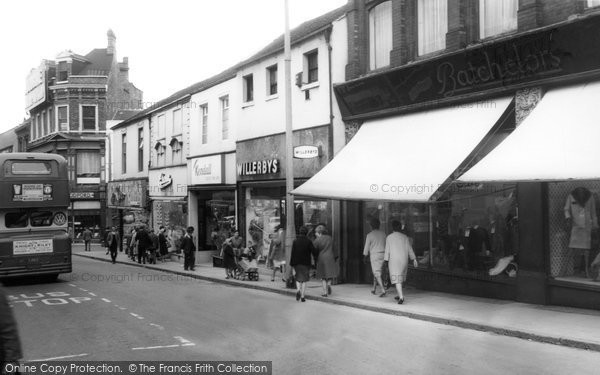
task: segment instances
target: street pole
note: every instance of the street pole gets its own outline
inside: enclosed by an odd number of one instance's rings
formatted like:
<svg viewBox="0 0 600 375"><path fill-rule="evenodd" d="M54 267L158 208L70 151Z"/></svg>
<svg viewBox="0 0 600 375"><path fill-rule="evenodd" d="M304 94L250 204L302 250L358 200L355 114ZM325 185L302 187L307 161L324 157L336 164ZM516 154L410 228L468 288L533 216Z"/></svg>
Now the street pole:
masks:
<svg viewBox="0 0 600 375"><path fill-rule="evenodd" d="M292 244L295 238L295 216L294 197L291 193L294 187L293 150L292 106L291 89L291 45L289 23L289 0L285 0L285 24L284 43L285 101L285 118L286 130L285 134L286 140L286 188L286 237L285 246L287 266L286 273L286 280L291 276L291 272L290 261Z"/></svg>

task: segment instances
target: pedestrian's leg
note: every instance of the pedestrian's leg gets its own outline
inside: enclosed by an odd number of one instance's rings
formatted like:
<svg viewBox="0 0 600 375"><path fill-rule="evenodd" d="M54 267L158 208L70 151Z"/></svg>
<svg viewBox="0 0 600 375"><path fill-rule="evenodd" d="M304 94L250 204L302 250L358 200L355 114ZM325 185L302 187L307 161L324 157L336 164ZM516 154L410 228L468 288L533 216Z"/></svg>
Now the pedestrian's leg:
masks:
<svg viewBox="0 0 600 375"><path fill-rule="evenodd" d="M327 279L327 294L330 295L332 294L332 286L331 288L332 282L332 278L328 278L330 279Z"/></svg>
<svg viewBox="0 0 600 375"><path fill-rule="evenodd" d="M306 286L306 282L302 282L301 285L301 297L303 303L305 300L305 294Z"/></svg>
<svg viewBox="0 0 600 375"><path fill-rule="evenodd" d="M326 279L322 279L322 287L323 291L322 296L325 297L327 296L327 281Z"/></svg>
<svg viewBox="0 0 600 375"><path fill-rule="evenodd" d="M296 281L296 285L297 291L296 296L296 300L299 301L302 296L303 295L301 291L302 289L302 283L298 281Z"/></svg>
<svg viewBox="0 0 600 375"><path fill-rule="evenodd" d="M275 267L273 267L272 272L272 276L271 281L274 282L275 277L277 268Z"/></svg>
<svg viewBox="0 0 600 375"><path fill-rule="evenodd" d="M377 275L375 279L375 281L380 287L382 291L382 294L379 296L385 296L386 293L384 288L382 279L381 275ZM375 285L374 287L374 291L376 289Z"/></svg>
<svg viewBox="0 0 600 375"><path fill-rule="evenodd" d="M400 282L395 283L398 294L398 298L399 297L398 303L401 304L403 303L404 299L402 288L402 283Z"/></svg>

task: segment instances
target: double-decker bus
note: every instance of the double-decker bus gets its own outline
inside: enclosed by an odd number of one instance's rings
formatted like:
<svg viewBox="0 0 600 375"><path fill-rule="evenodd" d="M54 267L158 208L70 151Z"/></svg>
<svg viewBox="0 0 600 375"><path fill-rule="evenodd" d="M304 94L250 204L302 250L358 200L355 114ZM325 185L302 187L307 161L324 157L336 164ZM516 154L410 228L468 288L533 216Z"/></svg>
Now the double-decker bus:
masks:
<svg viewBox="0 0 600 375"><path fill-rule="evenodd" d="M0 153L0 278L34 275L45 275L55 279L60 273L67 273L72 271L71 254L71 240L69 236L67 216L70 200L67 165L65 158L55 154L37 153Z"/></svg>

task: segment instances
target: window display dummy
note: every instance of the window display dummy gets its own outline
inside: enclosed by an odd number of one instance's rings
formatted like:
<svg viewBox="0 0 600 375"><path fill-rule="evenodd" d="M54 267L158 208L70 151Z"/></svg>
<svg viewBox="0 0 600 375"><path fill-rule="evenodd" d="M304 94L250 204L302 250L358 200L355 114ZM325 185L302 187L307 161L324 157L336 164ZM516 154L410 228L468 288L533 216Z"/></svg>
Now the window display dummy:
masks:
<svg viewBox="0 0 600 375"><path fill-rule="evenodd" d="M592 230L598 229L598 222L595 201L590 190L584 187L577 187L567 197L564 209L567 229L570 229L569 248L572 256L578 258L583 254L585 266L584 267L586 277L590 279L589 258L591 246Z"/></svg>

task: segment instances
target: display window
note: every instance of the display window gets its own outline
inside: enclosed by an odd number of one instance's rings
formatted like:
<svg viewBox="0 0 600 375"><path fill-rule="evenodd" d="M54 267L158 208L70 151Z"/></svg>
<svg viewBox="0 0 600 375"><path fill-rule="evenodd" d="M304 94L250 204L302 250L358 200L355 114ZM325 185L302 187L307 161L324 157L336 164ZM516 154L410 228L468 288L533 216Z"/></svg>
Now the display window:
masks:
<svg viewBox="0 0 600 375"><path fill-rule="evenodd" d="M515 186L502 184L454 184L434 203L372 202L365 202L363 208L365 214L364 237L370 230L369 222L373 218L378 218L381 223L381 228L390 235L393 221L398 221L401 225L403 233L409 237L418 260L419 266L435 270L469 274L475 277L514 277L518 268L517 262L518 246L518 211Z"/></svg>
<svg viewBox="0 0 600 375"><path fill-rule="evenodd" d="M240 234L246 237L246 243L251 242L255 248L259 260L267 259L271 242L277 235L277 228L284 224L286 215L285 188L281 187L269 188L263 188L247 187L245 191L246 200L245 205L245 232ZM294 201L295 210L294 214L296 233L302 225L307 227L310 235L318 224L324 224L331 228L332 221L331 204L328 200L304 199L297 197Z"/></svg>
<svg viewBox="0 0 600 375"><path fill-rule="evenodd" d="M558 280L595 285L599 285L598 280L600 264L600 238L598 220L600 216L600 181L576 181L548 183L548 212L550 271L550 275Z"/></svg>

